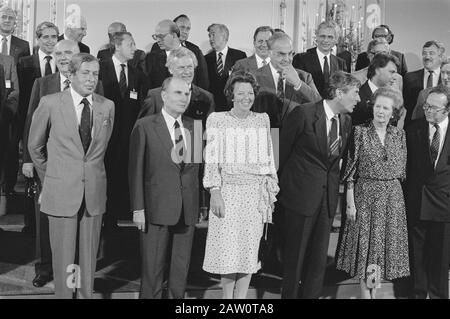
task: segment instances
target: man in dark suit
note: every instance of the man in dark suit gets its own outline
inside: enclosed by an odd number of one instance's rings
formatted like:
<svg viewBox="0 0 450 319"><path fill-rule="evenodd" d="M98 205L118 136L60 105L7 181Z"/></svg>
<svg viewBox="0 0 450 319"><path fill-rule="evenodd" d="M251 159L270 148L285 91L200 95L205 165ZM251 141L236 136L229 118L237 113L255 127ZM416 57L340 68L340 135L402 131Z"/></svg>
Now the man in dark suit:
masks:
<svg viewBox="0 0 450 319"><path fill-rule="evenodd" d="M247 71L253 73L257 70L266 65L270 62L271 58L270 57L268 43L269 38L273 35L274 31L270 26L260 26L255 30L253 38L253 42L255 53L251 56L247 58L239 60L235 63L233 67L232 72L243 71Z"/></svg>
<svg viewBox="0 0 450 319"><path fill-rule="evenodd" d="M6 92L4 70L2 65L0 63L0 170L4 169L3 168L7 145L8 137L8 126L5 124L8 122L7 117L5 113L6 107L6 96L7 96ZM0 197L0 216L6 211L4 206L7 204L2 201L2 199L7 197Z"/></svg>
<svg viewBox="0 0 450 319"><path fill-rule="evenodd" d="M15 29L17 17L15 11L11 8L7 6L0 7L0 34L2 37L2 44L0 53L14 57L14 60L16 65L21 57L28 56L30 55L30 47L28 41L23 40L12 35Z"/></svg>
<svg viewBox="0 0 450 319"><path fill-rule="evenodd" d="M390 46L393 41L394 35L390 29L387 25L379 25L373 30L372 35L372 39L378 39L383 38L387 41ZM404 54L400 52L394 50L390 50L390 54L394 55L399 61L398 73L403 77L408 71ZM363 52L358 55L355 67L355 71L357 71L366 68L370 64L370 60L368 56L367 52Z"/></svg>
<svg viewBox="0 0 450 319"><path fill-rule="evenodd" d="M181 116L188 106L190 91L188 85L184 80L171 77L164 81L162 89L163 108L161 112L138 120L131 135L130 144L129 178L133 220L141 231L142 273L140 298L161 298L167 253L171 256L168 284L169 297L178 299L184 297L195 225L198 220L198 198L199 194L198 173L198 165L192 162L191 152L194 133L192 119Z"/></svg>
<svg viewBox="0 0 450 319"><path fill-rule="evenodd" d="M397 60L393 55L382 53L378 53L373 58L368 68L367 73L368 80L360 87L359 91L360 101L351 114L353 125L359 125L367 122L373 118L373 113L370 106L373 93L379 88L394 85L394 77L397 71Z"/></svg>
<svg viewBox="0 0 450 319"><path fill-rule="evenodd" d="M308 103L294 109L286 119L280 137L280 200L285 209L285 230L284 273L282 289L282 298L318 298L321 293L325 272L331 226L337 207L340 169L339 161L343 154L351 131L351 117L345 113L351 113L359 98L358 91L359 81L348 73L337 71L330 78L329 99L313 103Z"/></svg>
<svg viewBox="0 0 450 319"><path fill-rule="evenodd" d="M305 53L300 53L294 56L293 62L293 66L298 69L304 70L312 75L315 84L322 98L325 98L327 94L326 90L328 85L330 75L339 70L345 70L346 68L345 61L331 54L331 49L337 42L336 24L331 20L323 22L318 26L316 34L317 34L316 42L318 47L307 50Z"/></svg>
<svg viewBox="0 0 450 319"><path fill-rule="evenodd" d="M168 59L167 64L169 71L173 77L182 79L190 86L191 94L189 104L184 114L185 115L193 119L202 120L203 124L205 128L207 116L215 110L214 99L211 93L199 87L192 83L194 76L194 70L197 66L197 62L195 54L186 48L180 48L172 52ZM161 95L162 87L149 90L147 96L144 101L143 105L138 117L140 118L154 114L159 113L163 106L163 101Z"/></svg>
<svg viewBox="0 0 450 319"><path fill-rule="evenodd" d="M130 213L128 178L127 171L123 168L128 167L128 152L130 135L140 110L141 102L143 99L143 92L144 80L143 73L131 66L130 62L133 58L136 48L134 40L131 33L127 32L116 32L113 36L113 40L115 47L112 58L102 61L100 65L100 73L99 77L102 82L104 90L104 96L114 102L115 108L115 120L113 132L106 152L105 161L108 185L107 214L104 221L104 230L111 232L117 229L117 221L121 219L129 219Z"/></svg>
<svg viewBox="0 0 450 319"><path fill-rule="evenodd" d="M411 118L419 94L422 89L436 86L441 83L440 72L441 64L445 57L445 48L442 43L434 40L432 40L425 43L422 49L422 59L424 68L419 70L407 73L404 77L403 93L404 101L404 105L407 111L407 114L405 124L408 124Z"/></svg>
<svg viewBox="0 0 450 319"><path fill-rule="evenodd" d="M36 79L33 86L24 129L23 140L23 145L28 145L29 133L33 115L39 104L42 97L48 95L64 91L69 88L70 83L69 76L69 64L73 55L79 53L79 48L77 43L71 40L60 40L55 47L54 54L58 72L42 77ZM26 178L33 179L38 186L36 191L34 203L36 225L32 224L31 226L36 227L37 255L38 261L35 265L35 277L31 283L36 287L42 287L53 279L52 258L49 233L49 222L47 214L40 212L38 200L42 184L35 170L28 148L24 147L23 158L22 172ZM103 96L103 89L99 80L95 93Z"/></svg>
<svg viewBox="0 0 450 319"><path fill-rule="evenodd" d="M205 57L208 68L208 76L210 84L208 91L213 93L216 107L216 111L227 111L231 109L231 101L227 101L223 91L233 66L235 62L246 57L245 53L239 50L228 47L227 43L229 38L229 30L224 24L213 24L208 27L209 40L212 50Z"/></svg>
<svg viewBox="0 0 450 319"><path fill-rule="evenodd" d="M254 72L257 81L260 86L260 91L255 100L254 106L254 110L258 112L267 112L271 121L271 127L281 127L283 120L290 111L297 105L310 102L317 102L321 99L313 80L311 74L301 70L296 70L292 65L292 42L289 36L284 33L277 32L269 38L268 42L270 61L268 65L262 67Z"/></svg>
<svg viewBox="0 0 450 319"><path fill-rule="evenodd" d="M80 53L73 56L69 66L70 88L61 92L42 97L34 114L30 130L28 146L30 154L43 186L41 196L41 211L49 216L49 228L56 298L73 298L75 292L84 299L93 297L93 288L102 217L106 208L106 175L104 167L104 156L112 132L114 120L114 102L94 93L98 81L99 65L96 58L86 53Z"/></svg>
<svg viewBox="0 0 450 319"><path fill-rule="evenodd" d="M439 86L431 90L424 105L425 117L411 122L406 131L408 156L406 186L406 198L408 226L410 241L410 262L412 270L413 288L413 297L417 299L425 299L427 295L431 298L448 299L448 271L450 247L450 212L449 208L450 180L450 131L448 127L450 106L450 88L443 86Z"/></svg>
<svg viewBox="0 0 450 319"><path fill-rule="evenodd" d="M65 39L74 41L78 43L80 53L90 53L90 48L86 45L81 42L84 37L86 36L87 32L87 24L85 16L80 16L69 22L66 22L65 32L58 37L58 40L62 40Z"/></svg>
<svg viewBox="0 0 450 319"><path fill-rule="evenodd" d="M108 28L108 32L109 42L104 48L98 51L97 55L97 59L99 59L99 62L102 63L102 61L112 58L114 51L115 46L113 41L113 37L114 33L119 32L127 32L126 26L120 22L112 22ZM138 69L144 73L145 53L143 50L136 49L132 60L129 62L134 69Z"/></svg>

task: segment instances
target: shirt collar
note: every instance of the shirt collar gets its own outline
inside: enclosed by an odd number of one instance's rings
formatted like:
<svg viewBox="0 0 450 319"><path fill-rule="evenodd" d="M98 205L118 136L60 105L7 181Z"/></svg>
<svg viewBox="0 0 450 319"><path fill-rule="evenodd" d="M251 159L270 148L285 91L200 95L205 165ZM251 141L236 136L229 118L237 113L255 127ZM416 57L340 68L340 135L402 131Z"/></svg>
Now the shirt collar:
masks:
<svg viewBox="0 0 450 319"><path fill-rule="evenodd" d="M325 99L323 101L324 109L327 119L327 120L331 120L337 113L335 114L332 110L330 106L328 104Z"/></svg>
<svg viewBox="0 0 450 319"><path fill-rule="evenodd" d="M45 57L47 56L49 56L40 49L38 50L39 60L41 61L45 61L46 63ZM54 59L52 54L48 55L53 57L52 58L50 61L51 63Z"/></svg>
<svg viewBox="0 0 450 319"><path fill-rule="evenodd" d="M273 63L269 63L269 65L271 70L272 76L275 78L273 79L278 79L279 75L278 71L279 73L279 71L274 68L272 64Z"/></svg>
<svg viewBox="0 0 450 319"><path fill-rule="evenodd" d="M263 60L265 59L263 59L260 57L255 53L255 57L257 62L257 65L261 65L263 64ZM269 62L270 64L270 57L268 57L265 60L268 65Z"/></svg>
<svg viewBox="0 0 450 319"><path fill-rule="evenodd" d="M71 95L75 106L76 107L81 104L81 103L84 98L83 96L82 96L72 88L72 85L70 88ZM93 104L93 99L92 94L86 97L90 104L91 109Z"/></svg>
<svg viewBox="0 0 450 319"><path fill-rule="evenodd" d="M225 46L225 47L222 51L216 51L216 57L218 57L218 54L221 52L222 53L222 57L225 58L227 54L228 50L228 46Z"/></svg>
<svg viewBox="0 0 450 319"><path fill-rule="evenodd" d="M373 94L378 88L369 78L368 80L368 84Z"/></svg>
<svg viewBox="0 0 450 319"><path fill-rule="evenodd" d="M431 72L433 72L433 75L435 75L439 76L440 74L440 70L441 68L439 67ZM429 71L431 70L424 69L425 72L424 73L426 77L429 75Z"/></svg>
<svg viewBox="0 0 450 319"><path fill-rule="evenodd" d="M11 39L12 35L10 34L6 36L6 38L8 42L12 40ZM1 35L0 38L3 38L3 35Z"/></svg>
<svg viewBox="0 0 450 319"><path fill-rule="evenodd" d="M181 44L180 42L179 46L173 49L169 50L165 50L166 56L169 57L171 51L179 49L179 48L183 46Z"/></svg>
<svg viewBox="0 0 450 319"><path fill-rule="evenodd" d="M60 81L61 87L65 88L64 87L66 79L68 79L68 78L64 76L60 71L59 73L60 77Z"/></svg>
<svg viewBox="0 0 450 319"><path fill-rule="evenodd" d="M444 120L438 124L440 128L440 132L442 137L442 133L447 131L448 126L449 122L449 119L447 115ZM431 128L434 128L434 124L429 123L430 131L431 133Z"/></svg>
<svg viewBox="0 0 450 319"><path fill-rule="evenodd" d="M161 110L161 112L164 118L166 123L169 128L173 128L176 120L177 121L178 121L181 128L182 124L181 115L176 119L171 116L163 107Z"/></svg>
<svg viewBox="0 0 450 319"><path fill-rule="evenodd" d="M120 60L114 55L113 54L112 59L113 63L116 68L121 68L121 64L125 64L125 68L127 67L127 63L126 62L124 63L120 62Z"/></svg>
<svg viewBox="0 0 450 319"><path fill-rule="evenodd" d="M321 52L318 48L316 48L317 56L318 54L319 61L323 61L325 56L327 56L328 63L330 63L330 53L329 53L326 55Z"/></svg>

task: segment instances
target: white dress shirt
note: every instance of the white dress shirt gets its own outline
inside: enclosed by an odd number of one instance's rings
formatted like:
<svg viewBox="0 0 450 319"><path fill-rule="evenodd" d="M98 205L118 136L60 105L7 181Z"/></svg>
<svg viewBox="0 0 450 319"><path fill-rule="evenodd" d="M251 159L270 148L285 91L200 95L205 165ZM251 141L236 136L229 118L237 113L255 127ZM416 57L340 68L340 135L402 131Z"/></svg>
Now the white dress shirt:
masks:
<svg viewBox="0 0 450 319"><path fill-rule="evenodd" d="M440 128L440 139L439 150L437 158L435 163L434 164L435 167L437 163L441 154L441 153L444 143L448 127L449 121L448 117L445 117L445 118L442 122L438 124ZM436 129L433 124L429 124L429 143L431 147L432 140Z"/></svg>
<svg viewBox="0 0 450 319"><path fill-rule="evenodd" d="M317 48L316 50L321 67L322 72L323 74L324 66L324 57L326 56L327 58L329 68L329 72L331 75L331 63L330 58L331 54L329 52L328 55L325 55Z"/></svg>
<svg viewBox="0 0 450 319"><path fill-rule="evenodd" d="M122 65L123 63L125 66L124 70L125 74L127 87L128 87L128 69L127 62L122 63L118 59L115 55L113 55L112 60L114 65L118 84L120 81L120 76L122 69L121 63Z"/></svg>
<svg viewBox="0 0 450 319"><path fill-rule="evenodd" d="M333 112L331 108L327 103L325 99L323 100L323 104L327 120L326 119L327 133L327 137L329 136L331 128L332 122L332 118L337 114L333 113ZM340 130L339 119L339 115L337 118L337 135L339 138L340 134Z"/></svg>
<svg viewBox="0 0 450 319"><path fill-rule="evenodd" d="M39 62L40 64L41 76L44 77L45 75L45 69L47 62L48 61L44 58L47 56L49 56L40 49L38 51ZM50 66L53 74L54 72L55 74L56 68L55 57L51 54L52 59L50 61Z"/></svg>
<svg viewBox="0 0 450 319"><path fill-rule="evenodd" d="M368 84L372 92L372 94L376 92L375 91L379 88L370 80L368 80Z"/></svg>
<svg viewBox="0 0 450 319"><path fill-rule="evenodd" d="M270 63L270 57L268 57L265 59L263 59L260 57L255 53L256 61L258 69L264 66L263 61L264 60L266 61L266 65Z"/></svg>
<svg viewBox="0 0 450 319"><path fill-rule="evenodd" d="M440 75L440 67L435 70L433 70L433 82L432 87L434 87L438 85L438 83ZM427 84L428 78L430 75L429 71L426 69L424 69L424 75L423 84L423 88L427 88Z"/></svg>
<svg viewBox="0 0 450 319"><path fill-rule="evenodd" d="M176 119L169 114L163 107L161 110L162 114L166 124L172 141L175 147L175 130L174 126L176 121L179 123L181 131L183 137L183 141L186 148L186 138L184 130L184 128L181 115Z"/></svg>
<svg viewBox="0 0 450 319"><path fill-rule="evenodd" d="M81 103L84 98L84 97L79 94L71 87L70 86L70 90L74 105L77 119L78 126L79 124L80 126L82 111L85 105ZM91 114L91 122L92 120L92 111L93 99L92 94L86 97L85 97L89 102L89 106Z"/></svg>

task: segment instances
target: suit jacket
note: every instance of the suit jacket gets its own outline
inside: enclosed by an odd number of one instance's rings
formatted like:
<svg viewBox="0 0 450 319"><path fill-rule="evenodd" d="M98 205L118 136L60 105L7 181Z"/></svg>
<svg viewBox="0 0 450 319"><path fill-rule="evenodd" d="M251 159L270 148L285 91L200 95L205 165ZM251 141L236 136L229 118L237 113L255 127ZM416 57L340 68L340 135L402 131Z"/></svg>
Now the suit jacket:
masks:
<svg viewBox="0 0 450 319"><path fill-rule="evenodd" d="M435 169L431 161L428 122L423 118L412 121L406 130L408 158L407 163L406 198L407 212L409 221L413 223L418 220L426 221L445 222L450 223L450 129L447 130L443 147Z"/></svg>
<svg viewBox="0 0 450 319"><path fill-rule="evenodd" d="M144 68L145 58L146 53L142 50L137 49L135 52L133 59L129 62L132 67L141 71L142 72L144 72L145 66ZM98 59L100 63L108 59L112 58L113 52L109 47L105 49L103 49L98 51L97 58Z"/></svg>
<svg viewBox="0 0 450 319"><path fill-rule="evenodd" d="M186 163L183 169L172 159L171 154L174 146L164 119L162 113L158 113L139 119L136 123L130 138L129 170L130 199L132 211L145 210L146 222L158 225L176 225L183 211L185 225L195 225L198 219L199 191L198 164L192 163ZM184 128L193 136L193 120L183 116L182 120Z"/></svg>
<svg viewBox="0 0 450 319"><path fill-rule="evenodd" d="M195 71L193 83L205 90L208 90L209 86L208 70L206 62L203 54L201 50L198 46L191 42L186 41L181 45L193 52L197 59L198 65ZM157 43L154 43L151 49L152 52L162 52L162 51Z"/></svg>
<svg viewBox="0 0 450 319"><path fill-rule="evenodd" d="M360 100L355 107L355 108L351 114L352 121L352 125L356 126L365 123L373 118L373 112L370 106L373 93L367 81L360 87L359 92Z"/></svg>
<svg viewBox="0 0 450 319"><path fill-rule="evenodd" d="M258 68L257 62L255 54L252 55L252 56L236 61L232 69L232 73L240 71L244 71L254 73Z"/></svg>
<svg viewBox="0 0 450 319"><path fill-rule="evenodd" d="M221 77L217 72L216 65L216 51L214 50L205 55L205 59L208 67L209 87L208 91L212 93L214 97L216 107L216 111L222 111L231 109L231 101L227 101L223 91L226 83L228 79L230 73L235 62L241 59L246 58L246 54L242 51L228 47L228 52L226 58L224 62L224 69Z"/></svg>
<svg viewBox="0 0 450 319"><path fill-rule="evenodd" d="M30 49L29 42L21 39L13 35L11 37L10 56L14 57L14 61L17 66L18 61L19 62L20 58L27 56L30 56Z"/></svg>
<svg viewBox="0 0 450 319"><path fill-rule="evenodd" d="M295 55L292 63L295 68L303 70L311 74L313 78L315 84L321 96L324 98L326 97L325 79L324 79L320 63L315 47L311 49L309 49L304 53L300 53ZM346 71L346 65L344 60L335 56L331 54L329 63L330 65L330 75L334 72L339 70Z"/></svg>
<svg viewBox="0 0 450 319"><path fill-rule="evenodd" d="M11 56L0 54L0 63L3 67L5 80L10 80L10 88L6 88L6 102L5 106L7 110L6 112L8 113L7 118L11 119L15 116L18 110L19 98L19 84L16 65L14 62L14 58Z"/></svg>
<svg viewBox="0 0 450 319"><path fill-rule="evenodd" d="M391 50L390 53L391 54L397 58L399 63L397 73L398 73L403 76L408 72L408 70L405 57L403 53L393 50ZM369 66L370 62L369 58L368 57L367 52L361 52L357 57L356 65L355 67L355 71L362 69Z"/></svg>
<svg viewBox="0 0 450 319"><path fill-rule="evenodd" d="M424 89L423 83L425 70L421 69L415 71L406 73L404 77L403 90L404 105L407 111L406 119L405 120L405 124L409 122L412 116L413 110L417 103L418 96L420 91ZM441 84L441 77L439 77L438 83Z"/></svg>
<svg viewBox="0 0 450 319"><path fill-rule="evenodd" d="M62 217L70 217L76 215L84 199L90 217L105 213L106 195L106 176L104 164L104 155L112 132L114 120L114 103L99 95L93 93L93 127L92 140L86 154L82 145L74 106L70 90L42 97L33 117L28 144L29 152L40 179L43 183L40 211L50 215Z"/></svg>
<svg viewBox="0 0 450 319"><path fill-rule="evenodd" d="M348 72L346 73L351 73L351 67L352 59L351 54L349 51L345 50L342 51L336 54L336 56L344 60L345 62L346 68L344 71Z"/></svg>
<svg viewBox="0 0 450 319"><path fill-rule="evenodd" d="M209 114L215 111L214 99L211 93L193 84L192 85L191 90L191 95L189 104L184 114L189 117L193 119L202 120L203 124L203 127L205 127L207 118ZM159 113L163 106L163 102L161 94L162 88L161 87L149 90L146 99L144 100L142 108L139 114L138 118L140 118L154 114Z"/></svg>
<svg viewBox="0 0 450 319"><path fill-rule="evenodd" d="M419 92L418 99L417 97L417 102L412 113L411 121L412 120L414 120L419 119L424 117L425 115L423 108L423 104L424 105L429 94L432 89L433 88L425 88Z"/></svg>
<svg viewBox="0 0 450 319"><path fill-rule="evenodd" d="M327 139L326 116L322 100L315 103L309 103L296 108L288 116L281 131L280 140L280 165L279 169L280 179L280 200L285 208L304 216L311 216L315 214L322 203L323 195L327 195L327 203L330 217L334 216L337 207L339 182L339 161L345 151L351 130L351 117L346 114L339 114L340 133L342 140L340 155L332 160L328 159L328 146Z"/></svg>
<svg viewBox="0 0 450 319"><path fill-rule="evenodd" d="M0 64L0 171L3 170L3 166L7 148L9 137L9 128L7 116L5 115L6 105L6 100L7 92L5 86L5 78L3 65Z"/></svg>
<svg viewBox="0 0 450 319"><path fill-rule="evenodd" d="M23 134L23 145L28 145L28 139L33 115L42 97L48 95L56 93L61 92L60 73L61 72L57 72L50 75L39 78L35 80L32 90L27 114L24 127ZM27 147L24 147L23 154L23 163L31 163L32 161L30 154ZM95 91L98 95L103 95L103 89L101 81L98 81L97 87Z"/></svg>
<svg viewBox="0 0 450 319"><path fill-rule="evenodd" d="M79 46L80 53L90 53L90 48L86 45L81 42L78 42L78 46ZM63 40L64 38L64 34L62 34L58 37L58 41Z"/></svg>
<svg viewBox="0 0 450 319"><path fill-rule="evenodd" d="M260 91L257 97L256 97L253 109L257 112L265 112L268 114L271 121L271 127L281 127L281 124L286 115L297 105L322 100L317 90L312 77L311 74L301 70L297 70L299 77L303 82L298 91L296 91L292 85L287 82L285 86L285 98L282 104L279 102L276 96L276 84L274 81L271 70L270 65L266 65L255 71L254 74L257 81L260 86Z"/></svg>

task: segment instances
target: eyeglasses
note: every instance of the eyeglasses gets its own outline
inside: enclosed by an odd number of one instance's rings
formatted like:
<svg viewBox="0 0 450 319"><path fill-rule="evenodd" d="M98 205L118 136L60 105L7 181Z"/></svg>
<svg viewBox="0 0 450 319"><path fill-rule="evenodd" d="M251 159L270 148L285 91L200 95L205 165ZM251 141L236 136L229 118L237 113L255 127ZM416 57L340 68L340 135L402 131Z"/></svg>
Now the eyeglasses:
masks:
<svg viewBox="0 0 450 319"><path fill-rule="evenodd" d="M167 33L165 34L153 34L152 37L155 41L162 40L169 34L171 33Z"/></svg>
<svg viewBox="0 0 450 319"><path fill-rule="evenodd" d="M431 105L427 103L426 102L423 106L424 111L431 113L437 113L442 111L446 111L446 108L439 108L435 106Z"/></svg>
<svg viewBox="0 0 450 319"><path fill-rule="evenodd" d="M4 20L14 21L16 18L15 16L1 15L1 19Z"/></svg>

